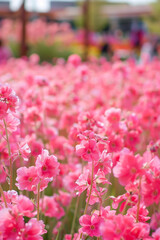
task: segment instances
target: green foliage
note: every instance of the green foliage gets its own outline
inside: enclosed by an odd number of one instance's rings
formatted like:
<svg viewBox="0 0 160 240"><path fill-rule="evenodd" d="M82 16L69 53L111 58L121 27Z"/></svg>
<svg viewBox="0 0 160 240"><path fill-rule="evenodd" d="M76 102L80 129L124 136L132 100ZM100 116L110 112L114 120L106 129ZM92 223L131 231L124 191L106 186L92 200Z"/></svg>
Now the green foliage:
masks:
<svg viewBox="0 0 160 240"><path fill-rule="evenodd" d="M28 47L28 51L27 55L29 56L34 53L36 53L40 56L40 60L41 62L44 61L52 62L53 60L53 58L63 58L66 60L72 53L73 55L73 49L72 49L69 47L65 46L61 43L59 43L57 42L51 45L48 45L44 42L39 42L31 46L30 44ZM9 46L14 57L20 57L20 47L19 43L13 41L9 43Z"/></svg>
<svg viewBox="0 0 160 240"><path fill-rule="evenodd" d="M33 53L37 53L40 57L41 61L47 61L51 62L53 59L54 58L62 58L67 59L70 54L72 54L72 50L64 46L60 43L55 43L52 45L47 45L47 44L43 42L40 42L34 45L30 46L28 54L31 55Z"/></svg>
<svg viewBox="0 0 160 240"><path fill-rule="evenodd" d="M107 24L107 17L102 15L102 9L107 3L106 1L102 0L90 0L89 3L89 27L91 31L99 32L99 31L103 30L103 29ZM79 28L83 28L84 24L84 17L82 16L78 17L77 18L75 21L76 26ZM83 7L84 2L79 2L79 5L82 9Z"/></svg>
<svg viewBox="0 0 160 240"><path fill-rule="evenodd" d="M20 46L18 42L14 41L10 41L9 44L8 44L13 56L16 58L20 57Z"/></svg>
<svg viewBox="0 0 160 240"><path fill-rule="evenodd" d="M160 35L160 0L158 0L150 6L152 6L152 12L150 16L145 18L146 19L144 19L147 25L150 32L155 34Z"/></svg>

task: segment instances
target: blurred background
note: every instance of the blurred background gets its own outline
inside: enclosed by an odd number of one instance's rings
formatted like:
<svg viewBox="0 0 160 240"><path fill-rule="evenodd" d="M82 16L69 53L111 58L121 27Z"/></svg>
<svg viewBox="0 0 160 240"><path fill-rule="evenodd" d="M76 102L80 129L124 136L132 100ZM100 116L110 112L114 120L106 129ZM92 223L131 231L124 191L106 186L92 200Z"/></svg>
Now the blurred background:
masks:
<svg viewBox="0 0 160 240"><path fill-rule="evenodd" d="M160 0L87 0L9 0L0 0L0 63L11 56L16 57L24 56L29 56L36 52L40 56L40 61L56 62L57 57L67 59L70 54L79 54L84 60L96 57L105 57L109 60L113 59L122 59L133 58L137 60L141 59L146 54L151 58L155 56L159 57L160 53Z"/></svg>

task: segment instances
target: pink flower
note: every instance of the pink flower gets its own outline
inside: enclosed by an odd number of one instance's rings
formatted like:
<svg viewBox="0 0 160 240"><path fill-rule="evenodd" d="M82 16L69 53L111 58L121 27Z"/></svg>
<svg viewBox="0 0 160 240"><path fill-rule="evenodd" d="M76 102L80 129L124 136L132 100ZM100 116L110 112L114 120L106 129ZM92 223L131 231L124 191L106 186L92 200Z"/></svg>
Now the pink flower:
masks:
<svg viewBox="0 0 160 240"><path fill-rule="evenodd" d="M114 176L118 178L121 185L127 185L130 181L134 181L140 172L142 167L142 159L138 156L134 156L131 152L127 151L129 152L125 151L127 152L122 152L122 154L121 154L118 162L114 168L113 169Z"/></svg>
<svg viewBox="0 0 160 240"><path fill-rule="evenodd" d="M16 149L14 149L13 157L16 159L20 159L21 163L24 159L24 161L28 161L28 156L29 158L30 152L31 152L29 147L27 143L22 141L19 145L19 143L16 144L18 145Z"/></svg>
<svg viewBox="0 0 160 240"><path fill-rule="evenodd" d="M62 223L61 221L58 221L56 225L53 229L52 233L56 235L57 235L60 227L61 227Z"/></svg>
<svg viewBox="0 0 160 240"><path fill-rule="evenodd" d="M143 200L146 206L149 206L154 203L158 204L160 200L160 190L158 186L160 185L159 173L155 175L153 171L152 170L150 174L146 173L145 177L142 182L142 187L141 185Z"/></svg>
<svg viewBox="0 0 160 240"><path fill-rule="evenodd" d="M158 212L157 212L153 214L151 218L150 227L154 230L155 230L160 227L160 213Z"/></svg>
<svg viewBox="0 0 160 240"><path fill-rule="evenodd" d="M16 202L17 201L18 193L14 190L10 190L6 192L4 192L5 198L7 202L7 203L11 204ZM2 200L3 200L3 199L1 196Z"/></svg>
<svg viewBox="0 0 160 240"><path fill-rule="evenodd" d="M40 236L47 232L44 227L46 226L44 225L43 221L37 221L37 219L33 218L29 220L28 223L25 224L25 226L24 230L22 234L22 239L25 240L43 240L43 238L44 237Z"/></svg>
<svg viewBox="0 0 160 240"><path fill-rule="evenodd" d="M14 115L10 113L8 114L7 114L5 118L4 117L6 123L7 129L9 132L14 132L16 131L18 126L19 126L20 122L19 119L14 116L12 116ZM3 127L4 129L4 124L2 120L0 122L0 127Z"/></svg>
<svg viewBox="0 0 160 240"><path fill-rule="evenodd" d="M111 184L107 179L104 172L100 170L99 169L95 176L95 180L97 184Z"/></svg>
<svg viewBox="0 0 160 240"><path fill-rule="evenodd" d="M133 239L143 239L149 236L150 229L149 224L140 222L139 223L135 223L133 228L131 230L132 235L136 238Z"/></svg>
<svg viewBox="0 0 160 240"><path fill-rule="evenodd" d="M0 119L2 119L6 116L8 108L7 109L7 104L5 102L1 102L0 100Z"/></svg>
<svg viewBox="0 0 160 240"><path fill-rule="evenodd" d="M64 176L62 180L63 182L63 184L66 190L68 190L68 191L73 193L74 192L77 185L76 186L76 181L80 175L80 171L78 170L76 170L73 172L70 171L67 175ZM62 164L61 166L63 166Z"/></svg>
<svg viewBox="0 0 160 240"><path fill-rule="evenodd" d="M36 64L38 63L40 59L39 55L34 53L35 54L30 55L29 59L31 63Z"/></svg>
<svg viewBox="0 0 160 240"><path fill-rule="evenodd" d="M70 234L65 234L65 238L63 239L67 240L71 240L72 239L72 235Z"/></svg>
<svg viewBox="0 0 160 240"><path fill-rule="evenodd" d="M61 165L57 162L57 158L53 155L48 156L50 155L49 154L47 150L43 150L41 155L38 156L36 161L36 165L38 173L38 175L42 178L48 178L55 177L59 172L59 165Z"/></svg>
<svg viewBox="0 0 160 240"><path fill-rule="evenodd" d="M88 215L84 215L80 217L79 221L81 226L82 226L81 230L83 233L88 235L92 237L94 236L97 237L101 236L99 229L99 227L102 221L101 217L97 216L99 215L93 214L92 216Z"/></svg>
<svg viewBox="0 0 160 240"><path fill-rule="evenodd" d="M148 211L144 205L142 203L139 208L139 214L138 221L142 222L146 222L147 221L151 218L147 216L149 212ZM135 218L136 221L137 210L137 206L133 206L133 207L128 209L127 214L127 215L132 216Z"/></svg>
<svg viewBox="0 0 160 240"><path fill-rule="evenodd" d="M95 163L95 165L94 169L95 173L98 172L99 169L105 173L106 174L110 173L111 171L112 164L112 160L110 154L108 154L106 150L104 150L101 155L99 161Z"/></svg>
<svg viewBox="0 0 160 240"><path fill-rule="evenodd" d="M4 110L8 110L8 108L11 112L12 110L14 113L18 105L18 97L16 96L14 91L7 85L0 85L0 101L2 104L1 103L2 109L1 111L3 115L4 111Z"/></svg>
<svg viewBox="0 0 160 240"><path fill-rule="evenodd" d="M25 196L22 195L18 196L18 197L16 201L19 212L19 213L23 214L23 216L31 217L35 216L36 212L32 212L34 211L34 205L32 201L28 198Z"/></svg>
<svg viewBox="0 0 160 240"><path fill-rule="evenodd" d="M83 160L88 161L98 161L99 159L99 155L98 148L96 144L96 141L94 139L90 139L87 141L88 140L83 140L80 145L77 145L76 148L76 152L78 156L82 157Z"/></svg>
<svg viewBox="0 0 160 240"><path fill-rule="evenodd" d="M65 213L63 209L60 205L61 204L58 204L54 197L44 196L43 200L40 201L40 203L41 209L45 216L52 217L56 217L54 218L60 219L63 215L64 217Z"/></svg>
<svg viewBox="0 0 160 240"><path fill-rule="evenodd" d="M70 202L71 202L72 198L71 194L67 193L68 192L59 191L59 195L57 195L57 197L59 201L62 205L63 206L69 206Z"/></svg>
<svg viewBox="0 0 160 240"><path fill-rule="evenodd" d="M160 240L160 228L158 228L152 235L154 240Z"/></svg>
<svg viewBox="0 0 160 240"><path fill-rule="evenodd" d="M85 169L84 173L80 175L77 181L76 182L77 186L78 185L75 189L77 190L79 195L84 191L90 187L91 181L91 177L90 173L88 169Z"/></svg>
<svg viewBox="0 0 160 240"><path fill-rule="evenodd" d="M25 116L26 122L31 122L29 123L33 124L37 122L40 122L42 119L41 113L40 112L38 108L39 107L34 106L29 108L28 107L26 114L25 112Z"/></svg>
<svg viewBox="0 0 160 240"><path fill-rule="evenodd" d="M24 222L23 217L19 214L13 209L12 210L10 209L5 208L0 210L0 235L1 239L5 240L9 240L18 239L16 238L20 235L20 231L24 228Z"/></svg>
<svg viewBox="0 0 160 240"><path fill-rule="evenodd" d="M37 83L39 87L44 87L49 85L49 83L48 79L44 76L35 76L35 79L34 79L36 83Z"/></svg>
<svg viewBox="0 0 160 240"><path fill-rule="evenodd" d="M112 215L106 219L105 220L100 226L100 231L104 240L117 240L124 239L131 240L135 240L134 236L132 236L131 230L133 226L133 218L128 216L124 216L120 214L118 215Z"/></svg>
<svg viewBox="0 0 160 240"><path fill-rule="evenodd" d="M30 155L31 151L27 143L23 142L25 143L21 143L19 146L19 153L24 160L24 161L28 161L29 153Z"/></svg>
<svg viewBox="0 0 160 240"><path fill-rule="evenodd" d="M36 167L32 166L28 168L24 167L22 167L17 170L17 177L16 179L18 183L16 184L17 186L20 190L24 190L33 191L33 187L38 185L36 184L38 184L40 180L38 176L37 169Z"/></svg>
<svg viewBox="0 0 160 240"><path fill-rule="evenodd" d="M109 122L111 124L116 124L120 121L121 115L121 109L117 108L111 108L107 110L106 110L105 114L106 118Z"/></svg>
<svg viewBox="0 0 160 240"><path fill-rule="evenodd" d="M112 152L110 153L116 152L122 150L123 146L123 139L122 137L118 135L116 135L112 136L114 135L110 136L108 146L108 152Z"/></svg>
<svg viewBox="0 0 160 240"><path fill-rule="evenodd" d="M33 139L34 140L30 140L28 144L29 144L31 151L31 155L35 156L36 157L41 154L43 149L43 145L35 140Z"/></svg>
<svg viewBox="0 0 160 240"><path fill-rule="evenodd" d="M40 187L40 192L47 188L49 182L50 182L54 179L52 178L41 178L39 183ZM32 191L36 194L37 194L37 189L38 191L37 185L35 185L32 187Z"/></svg>
<svg viewBox="0 0 160 240"><path fill-rule="evenodd" d="M81 60L80 56L76 55L78 54L75 54L71 55L68 59L68 63L70 63L75 67L77 67L79 64L80 66Z"/></svg>

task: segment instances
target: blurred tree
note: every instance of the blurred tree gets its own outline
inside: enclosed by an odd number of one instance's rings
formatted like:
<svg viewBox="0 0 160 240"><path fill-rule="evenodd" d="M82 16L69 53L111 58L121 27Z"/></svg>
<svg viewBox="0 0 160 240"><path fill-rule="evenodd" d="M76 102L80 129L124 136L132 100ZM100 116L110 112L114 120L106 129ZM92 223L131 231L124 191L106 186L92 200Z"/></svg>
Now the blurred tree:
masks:
<svg viewBox="0 0 160 240"><path fill-rule="evenodd" d="M152 12L150 16L145 18L144 17L145 23L146 23L148 28L150 32L156 34L160 35L160 0L157 0L157 1L151 4L152 8Z"/></svg>
<svg viewBox="0 0 160 240"><path fill-rule="evenodd" d="M92 31L98 32L104 29L107 24L107 17L103 16L102 13L102 9L107 3L107 1L105 0L90 0L89 3L89 20L88 27L89 25L89 30ZM79 16L81 17L77 17L77 20L76 18L75 22L78 28L83 28L84 24L84 16ZM77 3L81 6L83 8L84 1L81 1Z"/></svg>

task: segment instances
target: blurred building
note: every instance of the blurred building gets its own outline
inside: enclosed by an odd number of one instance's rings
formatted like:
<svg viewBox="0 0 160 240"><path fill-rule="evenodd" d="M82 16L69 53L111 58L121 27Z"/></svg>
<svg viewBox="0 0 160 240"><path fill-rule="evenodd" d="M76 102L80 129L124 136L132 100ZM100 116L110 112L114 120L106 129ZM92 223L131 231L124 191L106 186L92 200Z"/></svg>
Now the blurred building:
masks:
<svg viewBox="0 0 160 240"><path fill-rule="evenodd" d="M55 10L53 9L58 10L63 9L69 7L76 7L77 6L77 2L76 1L72 1L68 0L68 1L57 0L53 0L52 2L51 0L51 9Z"/></svg>
<svg viewBox="0 0 160 240"><path fill-rule="evenodd" d="M120 29L124 32L127 32L131 30L131 27L135 21L136 20L140 25L142 21L141 22L142 17L146 16L151 14L151 6L149 5L135 6L131 6L128 4L117 4L113 3L115 4L106 4L102 10L102 14L107 20L108 18L110 22L113 29ZM37 13L37 15L44 16L49 20L51 21L55 20L60 21L66 21L70 22L74 21L77 17L78 16L82 14L82 9L77 5L76 1L68 0L69 1L63 0L52 0L50 4L50 11L46 13ZM19 17L19 10L15 12L11 11L9 7L9 1L2 1L4 0L0 1L0 19L7 17L10 18L15 18ZM32 13L28 13L28 17L32 17ZM34 11L34 15L35 17L35 13Z"/></svg>

